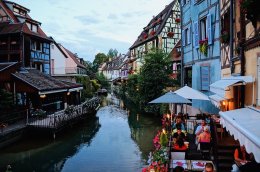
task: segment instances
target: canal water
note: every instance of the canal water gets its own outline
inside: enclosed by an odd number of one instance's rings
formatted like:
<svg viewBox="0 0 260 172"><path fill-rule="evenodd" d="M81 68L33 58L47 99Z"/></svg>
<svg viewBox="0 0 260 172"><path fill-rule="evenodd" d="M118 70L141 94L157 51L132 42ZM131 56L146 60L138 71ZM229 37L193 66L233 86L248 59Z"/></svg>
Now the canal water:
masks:
<svg viewBox="0 0 260 172"><path fill-rule="evenodd" d="M116 172L118 171L131 172L141 171L142 167L146 165L147 158L149 153L153 148L152 139L161 126L160 119L152 116L139 113L137 109L132 106L113 96L109 95L103 102L101 107L98 111L96 115L68 130L64 131L58 135L55 141L46 136L38 135L31 135L27 134L21 141L0 151L0 172L5 171L7 165L10 164L13 172L60 172Z"/></svg>

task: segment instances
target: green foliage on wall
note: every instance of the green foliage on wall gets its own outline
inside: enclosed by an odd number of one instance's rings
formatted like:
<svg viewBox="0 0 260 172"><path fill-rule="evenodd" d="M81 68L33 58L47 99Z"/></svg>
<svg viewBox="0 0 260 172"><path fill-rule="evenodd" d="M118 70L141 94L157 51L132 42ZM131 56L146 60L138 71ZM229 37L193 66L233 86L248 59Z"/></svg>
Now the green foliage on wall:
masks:
<svg viewBox="0 0 260 172"><path fill-rule="evenodd" d="M7 90L1 89L0 90L0 109L9 108L11 108L13 105L12 97L12 93L5 91Z"/></svg>

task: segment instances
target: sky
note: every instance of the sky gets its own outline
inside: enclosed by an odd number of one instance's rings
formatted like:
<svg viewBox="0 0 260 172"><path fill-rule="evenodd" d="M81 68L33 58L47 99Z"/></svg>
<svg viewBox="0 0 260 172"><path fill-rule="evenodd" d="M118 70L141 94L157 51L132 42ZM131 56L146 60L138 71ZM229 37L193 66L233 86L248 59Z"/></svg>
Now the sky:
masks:
<svg viewBox="0 0 260 172"><path fill-rule="evenodd" d="M93 1L87 0L45 0L41 1L37 0L11 0L31 10L29 14L33 19L42 23L41 27L46 34L53 37L56 42L60 43L65 47L78 55L88 61L93 61L96 54L101 52L107 54L110 48L117 49L119 53L126 54L129 48L134 42L143 29L148 23L148 22L168 5L173 0L97 0Z"/></svg>

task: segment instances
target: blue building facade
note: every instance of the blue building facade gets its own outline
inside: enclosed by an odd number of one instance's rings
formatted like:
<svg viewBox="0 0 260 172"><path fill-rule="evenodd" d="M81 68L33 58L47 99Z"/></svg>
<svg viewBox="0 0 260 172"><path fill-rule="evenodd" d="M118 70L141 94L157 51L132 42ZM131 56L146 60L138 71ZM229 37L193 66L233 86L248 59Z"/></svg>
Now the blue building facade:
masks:
<svg viewBox="0 0 260 172"><path fill-rule="evenodd" d="M183 63L182 61L183 69L183 79L184 85L188 85L195 89L200 91L207 95L213 94L209 91L209 85L213 83L221 78L220 46L219 35L220 37L219 4L219 0L181 0L182 18L182 41ZM203 101L193 100L193 106L198 108L204 112L217 113L218 109L208 101Z"/></svg>

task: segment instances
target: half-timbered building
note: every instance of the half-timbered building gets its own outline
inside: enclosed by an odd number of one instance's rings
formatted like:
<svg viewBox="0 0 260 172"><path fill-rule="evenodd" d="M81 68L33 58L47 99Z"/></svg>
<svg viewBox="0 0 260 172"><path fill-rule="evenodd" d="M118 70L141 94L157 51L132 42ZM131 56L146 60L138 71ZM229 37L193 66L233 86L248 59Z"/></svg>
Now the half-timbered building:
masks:
<svg viewBox="0 0 260 172"><path fill-rule="evenodd" d="M130 54L133 65L128 65L132 67L130 70L138 72L142 63L144 56L152 49L160 49L164 52L168 54L170 53L176 44L177 44L181 37L180 24L181 20L180 19L180 7L178 2L179 1L175 0L165 7L166 8L153 18L143 30L134 43L130 48Z"/></svg>
<svg viewBox="0 0 260 172"><path fill-rule="evenodd" d="M43 31L40 27L41 23L31 18L29 15L30 10L16 3L3 0L0 3L0 78L0 88L8 91L13 94L13 104L27 108L41 108L47 111L59 110L67 107L67 103L78 104L80 95L79 90L82 90L82 85L74 83L70 83L63 81L59 81L49 75L50 73L50 44L52 41ZM71 101L74 96L76 101Z"/></svg>

